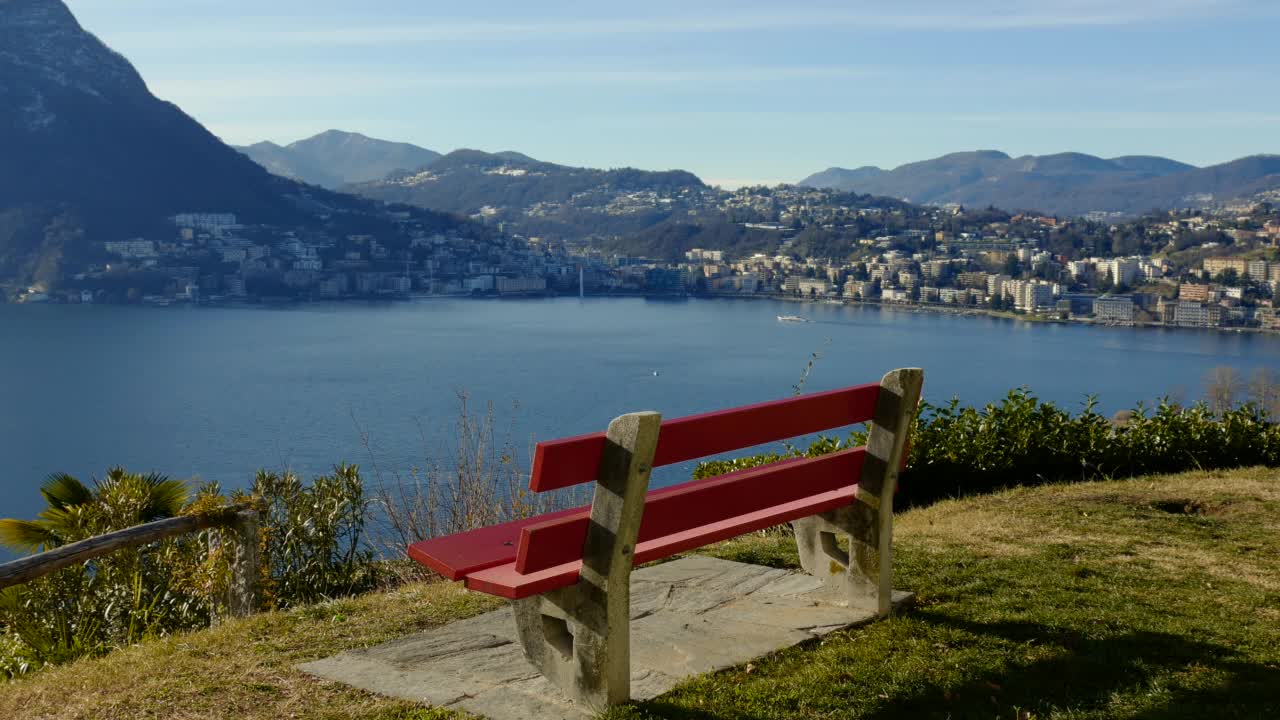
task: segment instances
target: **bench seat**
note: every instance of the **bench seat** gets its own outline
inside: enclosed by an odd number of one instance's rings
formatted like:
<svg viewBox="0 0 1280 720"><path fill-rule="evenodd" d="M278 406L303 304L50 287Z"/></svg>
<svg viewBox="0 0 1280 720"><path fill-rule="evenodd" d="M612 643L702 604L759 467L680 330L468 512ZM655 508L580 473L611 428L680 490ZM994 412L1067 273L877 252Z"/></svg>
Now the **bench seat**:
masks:
<svg viewBox="0 0 1280 720"><path fill-rule="evenodd" d="M856 485L851 485L786 503L782 505L737 516L637 543L634 559L636 565L662 559L707 545L802 518L850 505L856 497ZM512 599L520 599L575 585L583 562L579 559L526 574L518 572L515 561L469 574L465 579L465 586L469 589Z"/></svg>
<svg viewBox="0 0 1280 720"><path fill-rule="evenodd" d="M517 546L522 528L558 518L575 515L591 509L587 506L541 515L418 542L409 545L407 551L409 557L452 581L461 580L475 572L514 561L517 554Z"/></svg>

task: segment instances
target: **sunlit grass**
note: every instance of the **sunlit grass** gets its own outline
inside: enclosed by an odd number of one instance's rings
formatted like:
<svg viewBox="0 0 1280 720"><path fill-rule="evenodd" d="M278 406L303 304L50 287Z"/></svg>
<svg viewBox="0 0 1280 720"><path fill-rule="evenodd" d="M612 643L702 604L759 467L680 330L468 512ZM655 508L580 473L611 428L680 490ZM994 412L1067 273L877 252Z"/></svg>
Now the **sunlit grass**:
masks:
<svg viewBox="0 0 1280 720"><path fill-rule="evenodd" d="M785 651L732 670L696 678L655 701L615 710L610 718L1134 718L1277 718L1280 710L1280 472L1253 469L1024 489L944 503L902 515L897 526L897 587L918 593L918 605L901 616ZM444 717L439 711L374 696L306 676L294 666L350 648L365 647L498 606L497 601L439 582L278 613L271 613L52 669L0 686L0 716L20 718L368 718L405 720ZM795 551L786 535L750 536L707 549L720 557L787 567L796 565Z"/></svg>

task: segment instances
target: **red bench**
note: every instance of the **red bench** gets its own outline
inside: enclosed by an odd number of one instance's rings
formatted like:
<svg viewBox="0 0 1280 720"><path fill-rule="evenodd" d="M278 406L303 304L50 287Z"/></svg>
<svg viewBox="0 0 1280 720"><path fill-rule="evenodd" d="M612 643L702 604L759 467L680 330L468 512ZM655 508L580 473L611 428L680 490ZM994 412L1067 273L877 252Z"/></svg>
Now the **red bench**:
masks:
<svg viewBox="0 0 1280 720"><path fill-rule="evenodd" d="M597 709L629 700L629 578L632 567L746 533L792 522L803 568L838 590L849 603L871 608L883 616L891 611L892 496L905 451L910 421L919 400L924 372L915 368L889 372L881 382L666 421L653 411L617 417L605 432L540 443L536 448L530 487L536 493L597 481L592 505L415 543L407 551L412 558L470 589L513 599L520 639L529 661L574 700ZM797 458L648 492L651 468L864 422L869 423L868 445L813 458ZM846 536L849 550L840 548L841 535Z"/></svg>

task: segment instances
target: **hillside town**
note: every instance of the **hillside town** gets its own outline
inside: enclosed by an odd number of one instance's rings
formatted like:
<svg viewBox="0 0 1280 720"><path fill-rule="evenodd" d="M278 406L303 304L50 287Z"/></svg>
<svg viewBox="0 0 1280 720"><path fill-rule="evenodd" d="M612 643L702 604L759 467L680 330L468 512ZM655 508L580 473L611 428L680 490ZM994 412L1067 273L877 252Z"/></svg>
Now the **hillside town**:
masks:
<svg viewBox="0 0 1280 720"><path fill-rule="evenodd" d="M502 222L487 222L494 213L481 209L470 224L434 229L407 212L390 214L390 230L377 234L341 234L240 224L232 213L183 213L170 218L171 236L109 240L100 244L97 260L56 288L35 286L11 291L11 302L174 304L458 296L491 297L566 294L633 294L768 297L984 311L1120 325L1280 329L1276 303L1280 293L1280 219L1268 203L1218 212L1169 212L1119 224L947 207L923 208L896 201L790 186L721 192L714 203L683 211L705 223L720 223L747 239L734 247L690 248L674 259L619 252L596 236L573 241L516 234ZM610 200L608 212L633 215L640 208L692 202L690 194L675 198L658 191L631 191Z"/></svg>

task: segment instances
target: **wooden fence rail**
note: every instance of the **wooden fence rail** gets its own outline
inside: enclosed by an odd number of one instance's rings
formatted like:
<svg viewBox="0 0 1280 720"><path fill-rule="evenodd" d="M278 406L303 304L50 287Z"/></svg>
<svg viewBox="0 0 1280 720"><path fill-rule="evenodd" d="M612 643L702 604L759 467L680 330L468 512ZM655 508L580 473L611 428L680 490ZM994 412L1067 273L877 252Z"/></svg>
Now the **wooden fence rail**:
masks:
<svg viewBox="0 0 1280 720"><path fill-rule="evenodd" d="M119 550L208 529L215 529L210 538L210 549L216 549L226 543L230 552L231 577L224 602L229 616L251 615L256 605L258 566L258 540L259 512L246 506L238 506L219 513L168 518L97 536L5 563L0 564L0 589L23 584L61 569L107 555Z"/></svg>

